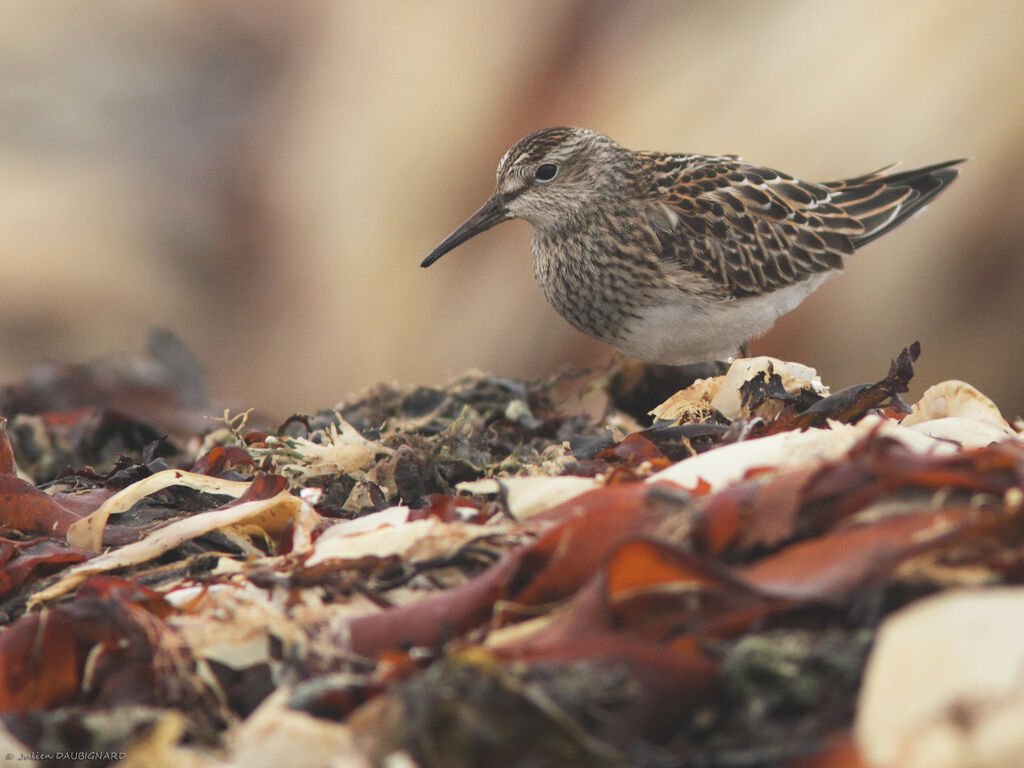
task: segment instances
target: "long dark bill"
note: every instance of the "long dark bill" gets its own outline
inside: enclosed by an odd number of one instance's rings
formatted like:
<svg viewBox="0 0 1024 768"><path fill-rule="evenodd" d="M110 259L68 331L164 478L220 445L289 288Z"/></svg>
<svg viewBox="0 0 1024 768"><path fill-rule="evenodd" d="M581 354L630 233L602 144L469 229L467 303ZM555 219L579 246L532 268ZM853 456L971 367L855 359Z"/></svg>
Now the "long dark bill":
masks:
<svg viewBox="0 0 1024 768"><path fill-rule="evenodd" d="M512 217L508 210L497 196L493 196L467 220L454 231L421 262L421 267L428 267L445 254L471 238Z"/></svg>

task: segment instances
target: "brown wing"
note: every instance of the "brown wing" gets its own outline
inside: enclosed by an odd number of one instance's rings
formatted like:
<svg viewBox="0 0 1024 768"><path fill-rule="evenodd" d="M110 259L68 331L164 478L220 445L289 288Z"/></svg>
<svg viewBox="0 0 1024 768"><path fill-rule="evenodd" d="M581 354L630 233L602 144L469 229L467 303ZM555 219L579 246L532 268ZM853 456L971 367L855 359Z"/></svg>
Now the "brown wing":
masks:
<svg viewBox="0 0 1024 768"><path fill-rule="evenodd" d="M831 191L831 202L839 207L847 214L859 220L864 228L863 233L853 238L853 244L857 248L888 232L920 211L959 175L959 169L953 167L965 161L958 159L909 171L887 174L888 168L853 179L826 183L822 185Z"/></svg>
<svg viewBox="0 0 1024 768"><path fill-rule="evenodd" d="M725 295L748 296L768 293L828 270L841 268L844 260L855 248L896 226L929 201L957 175L947 164L890 176L881 171L850 180L820 184L802 182L780 172L752 165L734 157L650 155L645 156L654 165L657 187L647 208L649 221L662 246L663 261L700 274Z"/></svg>

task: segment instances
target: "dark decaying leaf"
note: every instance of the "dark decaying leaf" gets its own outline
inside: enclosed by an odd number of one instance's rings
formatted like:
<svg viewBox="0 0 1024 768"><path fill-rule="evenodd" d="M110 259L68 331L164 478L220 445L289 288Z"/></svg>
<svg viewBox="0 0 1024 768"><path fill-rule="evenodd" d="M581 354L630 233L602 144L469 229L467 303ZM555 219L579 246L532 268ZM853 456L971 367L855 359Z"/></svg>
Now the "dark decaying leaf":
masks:
<svg viewBox="0 0 1024 768"><path fill-rule="evenodd" d="M2 474L0 478L0 530L7 531L17 530L48 535L59 536L66 534L68 527L79 519L77 515L65 509L49 495L39 490L34 486L12 475Z"/></svg>
<svg viewBox="0 0 1024 768"><path fill-rule="evenodd" d="M159 594L133 583L100 576L83 586L74 602L42 612L25 615L0 634L0 712L20 712L78 702L104 706L125 704L166 705L175 702L186 705L189 692L197 688L198 681L190 681L186 663L160 619L172 610Z"/></svg>
<svg viewBox="0 0 1024 768"><path fill-rule="evenodd" d="M197 459L190 471L217 477L224 476L227 471L237 467L245 467L255 469L256 464L250 453L243 446L233 445L218 445Z"/></svg>
<svg viewBox="0 0 1024 768"><path fill-rule="evenodd" d="M913 365L920 355L920 343L915 341L908 348L904 348L896 359L891 362L890 369L885 378L873 384L855 385L842 390L816 402L798 414L786 410L771 424L760 430L757 434L770 434L786 430L825 426L829 420L851 423L855 423L866 414L885 405L899 413L909 413L909 407L900 399L899 394L907 392L909 383L914 374Z"/></svg>
<svg viewBox="0 0 1024 768"><path fill-rule="evenodd" d="M450 589L435 597L426 598L410 605L354 618L346 625L343 637L336 638L336 642L348 642L353 653L370 658L387 651L414 646L437 650L444 644L486 623L492 614L494 604L502 598L523 557L520 550L463 586Z"/></svg>
<svg viewBox="0 0 1024 768"><path fill-rule="evenodd" d="M740 569L744 577L764 590L793 599L807 599L823 603L849 601L854 592L872 580L881 579L904 560L949 542L962 541L966 532L985 529L994 522L995 513L972 507L957 507L898 516L871 524L849 526L820 537L795 544Z"/></svg>
<svg viewBox="0 0 1024 768"><path fill-rule="evenodd" d="M790 393L784 388L781 376L775 372L773 367L770 363L767 371L761 371L752 378L742 384L739 391L741 405L743 409L753 415L760 415L759 411L768 401L774 401L782 405L789 405L798 411L805 410L807 403L803 408L796 406L800 401L800 395ZM815 402L820 399L815 397Z"/></svg>
<svg viewBox="0 0 1024 768"><path fill-rule="evenodd" d="M652 468L659 469L667 467L671 462L659 449L656 444L641 433L635 433L628 436L614 445L597 453L595 458L613 462L621 462L632 467L637 467L647 461Z"/></svg>
<svg viewBox="0 0 1024 768"><path fill-rule="evenodd" d="M617 485L589 492L562 504L543 514L548 520L566 520L542 537L527 549L520 572L509 588L509 597L523 605L542 605L560 600L572 594L590 579L593 573L617 546L640 530L645 510L645 501L651 487L634 483Z"/></svg>
<svg viewBox="0 0 1024 768"><path fill-rule="evenodd" d="M661 424L657 423L639 433L655 444L661 453L673 461L679 461L697 453L703 453L718 444L728 431L728 427L721 424Z"/></svg>
<svg viewBox="0 0 1024 768"><path fill-rule="evenodd" d="M0 594L0 599L20 588L32 577L57 571L67 565L77 563L92 557L94 553L78 550L54 540L46 539L39 539L23 541L12 541L0 539Z"/></svg>
<svg viewBox="0 0 1024 768"><path fill-rule="evenodd" d="M0 474L5 475L15 475L17 469L11 443L7 433L7 419L0 415Z"/></svg>

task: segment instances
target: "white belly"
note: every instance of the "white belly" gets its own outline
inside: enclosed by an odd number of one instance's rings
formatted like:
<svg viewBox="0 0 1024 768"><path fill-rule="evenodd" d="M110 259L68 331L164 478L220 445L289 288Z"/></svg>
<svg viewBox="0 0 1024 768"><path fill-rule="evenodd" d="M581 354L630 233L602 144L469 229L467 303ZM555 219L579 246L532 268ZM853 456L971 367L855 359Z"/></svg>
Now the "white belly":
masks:
<svg viewBox="0 0 1024 768"><path fill-rule="evenodd" d="M741 344L766 332L778 317L792 310L809 294L831 276L832 272L813 276L801 282L765 295L712 303L705 299L681 293L674 293L673 302L642 309L639 318L629 322L628 327L613 344L623 354L641 361L675 365L713 360L720 360L735 356Z"/></svg>

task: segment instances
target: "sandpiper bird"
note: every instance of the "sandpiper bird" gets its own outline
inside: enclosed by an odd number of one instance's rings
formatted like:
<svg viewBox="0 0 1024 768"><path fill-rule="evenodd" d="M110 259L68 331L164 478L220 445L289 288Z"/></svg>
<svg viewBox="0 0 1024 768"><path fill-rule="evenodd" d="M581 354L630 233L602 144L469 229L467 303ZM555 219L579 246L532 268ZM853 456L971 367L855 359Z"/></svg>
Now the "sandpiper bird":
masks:
<svg viewBox="0 0 1024 768"><path fill-rule="evenodd" d="M794 309L806 296L843 267L844 261L854 250L891 230L920 210L957 177L960 159L900 173L886 173L888 168L844 181L808 183L735 157L630 151L599 132L558 126L534 132L516 143L499 162L495 194L421 262L424 268L470 238L508 219L521 218L532 224L533 272L547 299L574 326L640 361L672 364L725 359L770 328L779 316Z"/></svg>

